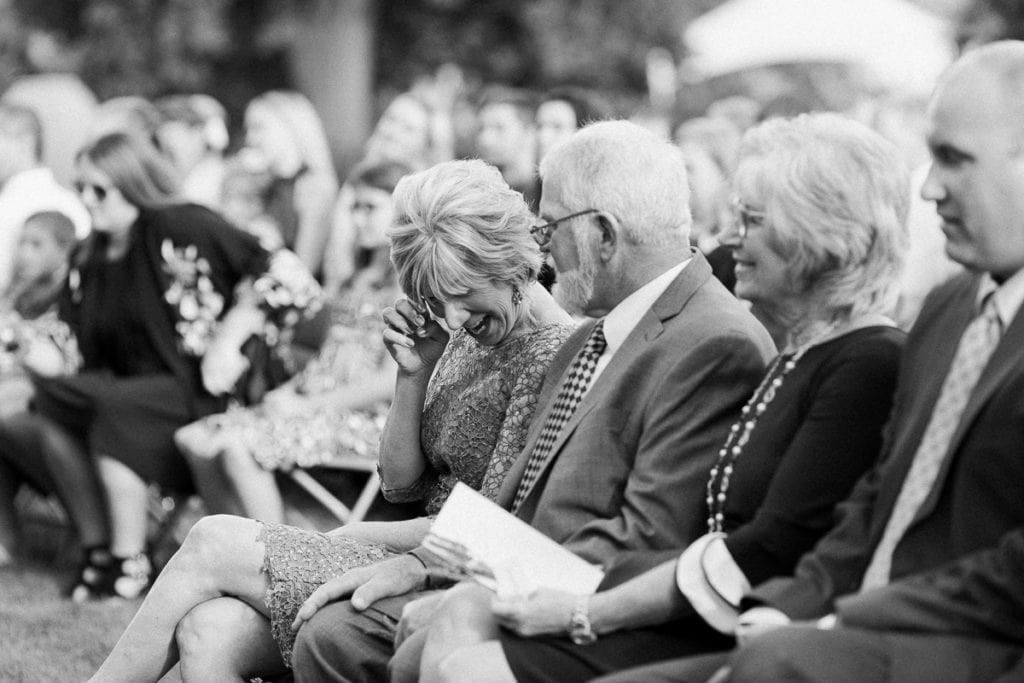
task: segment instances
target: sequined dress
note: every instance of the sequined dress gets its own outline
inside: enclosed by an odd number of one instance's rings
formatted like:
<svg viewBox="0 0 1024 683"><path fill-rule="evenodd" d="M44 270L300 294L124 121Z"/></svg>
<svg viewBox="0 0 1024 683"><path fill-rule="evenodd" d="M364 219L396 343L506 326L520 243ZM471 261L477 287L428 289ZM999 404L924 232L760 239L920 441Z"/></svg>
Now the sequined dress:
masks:
<svg viewBox="0 0 1024 683"><path fill-rule="evenodd" d="M437 512L456 481L463 481L494 499L508 470L525 443L527 429L535 411L539 390L553 356L572 330L570 325L552 324L493 348L480 346L464 331L455 331L428 385L421 427L421 447L430 465L419 481L409 488L384 490L385 497L393 501L425 500L429 515ZM299 607L315 589L337 574L380 560L392 554L383 545L306 531L283 525L263 524L258 540L265 545L264 567L270 583L266 599L272 622L272 633L289 667L294 636L289 628Z"/></svg>
<svg viewBox="0 0 1024 683"><path fill-rule="evenodd" d="M318 405L307 414L282 416L274 414L262 405L230 408L225 412L204 418L208 427L245 445L258 464L268 470L316 466L341 453L376 458L379 442L387 412L387 404L382 402L367 409L340 411L327 405ZM375 373L390 359L381 341L381 309L395 300L396 290L390 287L378 288L363 288L343 294L334 304L330 331L319 353L304 368L296 380L296 392L308 396L320 395Z"/></svg>

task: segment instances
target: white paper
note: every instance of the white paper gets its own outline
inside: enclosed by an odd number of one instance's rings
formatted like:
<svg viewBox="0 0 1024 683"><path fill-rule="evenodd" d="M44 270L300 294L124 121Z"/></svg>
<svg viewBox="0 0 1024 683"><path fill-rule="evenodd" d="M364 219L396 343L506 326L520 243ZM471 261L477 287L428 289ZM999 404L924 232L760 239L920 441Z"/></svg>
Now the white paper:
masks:
<svg viewBox="0 0 1024 683"><path fill-rule="evenodd" d="M458 482L434 521L424 546L445 559L451 559L452 555L443 551L436 542L432 542L432 536L464 546L476 569L483 567L485 571L471 571L475 578L492 589L523 593L537 587L552 588L576 594L593 594L605 574L600 568L585 561L464 484ZM499 581L487 578L487 572Z"/></svg>

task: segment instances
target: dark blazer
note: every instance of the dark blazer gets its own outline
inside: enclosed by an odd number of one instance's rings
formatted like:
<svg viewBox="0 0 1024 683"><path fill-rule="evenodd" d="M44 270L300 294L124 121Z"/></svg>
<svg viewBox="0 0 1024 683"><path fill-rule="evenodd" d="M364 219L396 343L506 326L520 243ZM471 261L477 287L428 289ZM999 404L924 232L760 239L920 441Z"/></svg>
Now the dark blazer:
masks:
<svg viewBox="0 0 1024 683"><path fill-rule="evenodd" d="M892 417L888 425L882 463L860 481L849 499L839 506L839 522L799 564L794 578L772 580L758 587L747 602L773 605L793 618L813 618L833 611L835 598L859 591L863 574L881 537L949 369L961 335L975 313L979 276L965 274L936 289L928 298L906 344ZM1018 312L990 359L977 384L951 441L950 450L933 488L894 551L891 574L894 580L928 571L996 546L1001 536L1024 524L1024 391L1024 313Z"/></svg>
<svg viewBox="0 0 1024 683"><path fill-rule="evenodd" d="M928 633L991 640L1024 646L1024 527L1019 527L1003 537L998 546L972 554L936 569L898 581L880 589L840 599L838 612L844 625L872 630Z"/></svg>
<svg viewBox="0 0 1024 683"><path fill-rule="evenodd" d="M693 260L646 313L609 362L558 437L549 456L517 514L540 531L592 562L601 562L625 549L664 549L684 546L703 533L706 517L703 491L712 462L740 408L755 388L776 350L763 326L713 276L705 258L694 251ZM565 344L552 363L523 452L511 468L496 502L510 508L523 472L567 370L590 333L594 323L582 326Z"/></svg>

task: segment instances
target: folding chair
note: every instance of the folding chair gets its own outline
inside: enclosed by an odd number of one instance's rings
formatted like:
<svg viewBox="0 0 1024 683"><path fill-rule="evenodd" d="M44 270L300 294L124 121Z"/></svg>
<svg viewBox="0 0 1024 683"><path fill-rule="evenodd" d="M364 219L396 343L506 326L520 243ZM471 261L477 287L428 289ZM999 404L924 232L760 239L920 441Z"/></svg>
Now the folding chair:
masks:
<svg viewBox="0 0 1024 683"><path fill-rule="evenodd" d="M380 490L380 480L377 470L377 460L359 456L340 455L325 463L321 463L318 467L333 470L352 471L368 473L368 477L354 505L350 509L330 491L313 477L306 469L294 468L287 472L290 478L320 503L335 517L344 524L346 523L362 521Z"/></svg>

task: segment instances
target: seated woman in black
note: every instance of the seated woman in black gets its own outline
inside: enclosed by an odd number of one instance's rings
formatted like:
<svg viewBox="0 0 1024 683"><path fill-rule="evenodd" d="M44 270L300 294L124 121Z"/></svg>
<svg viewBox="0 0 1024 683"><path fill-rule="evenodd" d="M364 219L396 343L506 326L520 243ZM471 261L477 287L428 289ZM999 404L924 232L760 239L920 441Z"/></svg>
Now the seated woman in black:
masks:
<svg viewBox="0 0 1024 683"><path fill-rule="evenodd" d="M431 619L429 603L405 612L430 622L402 644L391 667L398 678L420 676L422 680L527 680L578 681L653 661L730 648L740 598L748 588L770 577L787 574L831 525L833 508L876 459L892 398L904 336L887 316L895 304L899 271L907 238L904 225L909 199L908 181L894 147L867 128L838 116L821 114L768 122L746 134L735 179L736 224L724 238L736 255L737 296L749 301L782 350L733 426L707 481L707 533L680 551L623 554L609 559L600 593L577 595L542 589L523 595L495 595L475 584L465 582L451 591Z"/></svg>
<svg viewBox="0 0 1024 683"><path fill-rule="evenodd" d="M122 133L101 137L77 155L75 184L92 217L93 231L74 254L60 304L60 315L75 332L84 363L77 374L36 378L35 412L52 426L65 432L80 458L94 460L109 511L110 547L91 549L72 597L76 599L105 596L137 597L150 584L152 568L145 551L147 523L147 483L155 483L164 489L191 491L189 470L173 444L174 431L199 417L223 409L226 397L249 364L240 350L245 340L264 331L270 313L281 314L305 307L320 291L306 269L288 251L271 256L253 236L234 228L208 209L176 201L176 180L152 148ZM236 306L236 290L249 292L245 305ZM70 476L67 471L51 467L54 480Z"/></svg>

